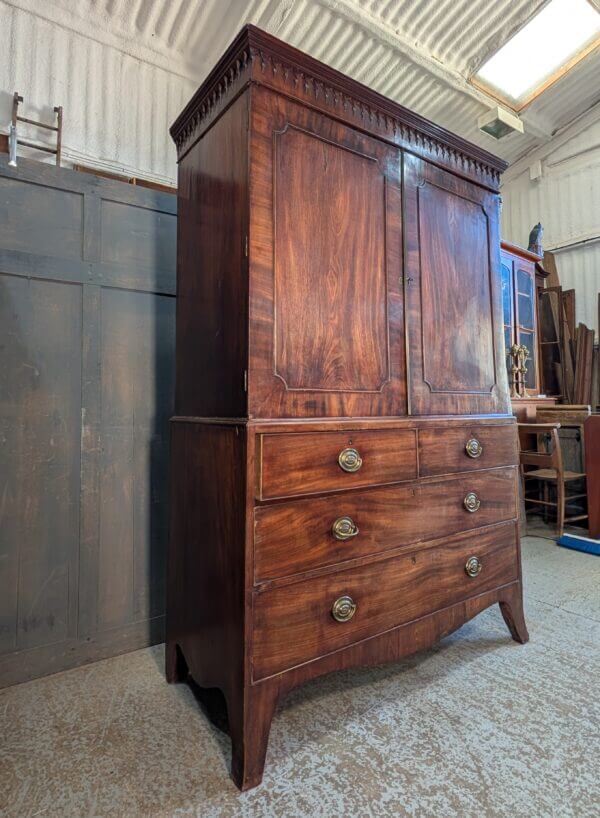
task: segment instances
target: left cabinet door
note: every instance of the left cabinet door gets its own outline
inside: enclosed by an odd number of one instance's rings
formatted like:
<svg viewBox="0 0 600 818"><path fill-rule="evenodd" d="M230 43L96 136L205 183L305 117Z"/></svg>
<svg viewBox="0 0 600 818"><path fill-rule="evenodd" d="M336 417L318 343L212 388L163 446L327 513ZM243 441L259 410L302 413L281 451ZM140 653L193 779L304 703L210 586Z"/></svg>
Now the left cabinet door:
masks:
<svg viewBox="0 0 600 818"><path fill-rule="evenodd" d="M250 303L248 401L251 417L307 417L399 415L406 413L406 378L402 286L401 167L399 150L260 87L253 91L250 130Z"/></svg>

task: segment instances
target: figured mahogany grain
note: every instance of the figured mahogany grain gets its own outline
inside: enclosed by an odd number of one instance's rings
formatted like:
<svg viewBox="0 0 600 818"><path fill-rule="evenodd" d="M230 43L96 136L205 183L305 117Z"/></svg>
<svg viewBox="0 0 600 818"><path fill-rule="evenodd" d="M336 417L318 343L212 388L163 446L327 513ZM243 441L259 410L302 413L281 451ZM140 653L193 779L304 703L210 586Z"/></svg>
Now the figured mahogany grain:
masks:
<svg viewBox="0 0 600 818"><path fill-rule="evenodd" d="M253 90L250 132L250 267L248 404L250 417L303 417L397 415L406 413L406 375L402 286L402 216L400 151L261 87Z"/></svg>
<svg viewBox="0 0 600 818"><path fill-rule="evenodd" d="M390 377L387 325L387 292L385 246L385 179L377 160L287 124L282 132L275 132L275 263L275 372L283 381L287 390L366 392L379 392ZM358 212L365 215L359 220L355 219Z"/></svg>
<svg viewBox="0 0 600 818"><path fill-rule="evenodd" d="M255 581L259 582L382 552L401 546L513 519L517 516L516 504L517 474L515 467L415 483L380 488L323 498L294 501L255 509L254 567ZM336 539L332 531L334 520L348 515L360 530L357 536L344 542ZM479 510L472 513L467 511L462 502L469 491L476 492L481 502Z"/></svg>
<svg viewBox="0 0 600 818"><path fill-rule="evenodd" d="M443 546L420 549L385 561L369 562L357 568L348 569L283 586L255 591L253 608L254 624L253 667L254 678L259 679L314 659L405 622L413 620L469 597L516 580L518 576L515 523L508 523L501 527L472 532L449 539ZM333 619L331 609L335 599L348 594L359 607L350 622L340 623ZM466 575L465 564L470 556L477 556L484 565L480 575L472 579Z"/></svg>
<svg viewBox="0 0 600 818"><path fill-rule="evenodd" d="M419 472L421 476L433 476L451 473L514 465L519 463L517 428L515 423L501 427L472 425L452 428L428 428L419 430L418 434ZM466 443L471 439L477 439L483 447L481 455L474 459L466 453Z"/></svg>
<svg viewBox="0 0 600 818"><path fill-rule="evenodd" d="M328 492L413 479L417 476L416 445L416 434L414 430L383 430L375 431L324 432L313 434L299 434L263 435L261 439L257 479L257 497L262 500L322 492ZM343 471L338 462L339 452L348 447L357 449L364 462L358 471L351 473Z"/></svg>
<svg viewBox="0 0 600 818"><path fill-rule="evenodd" d="M404 198L406 258L405 280L407 326L410 350L410 410L415 414L507 413L509 409L508 389L502 337L502 321L499 267L498 196L406 153L404 157Z"/></svg>

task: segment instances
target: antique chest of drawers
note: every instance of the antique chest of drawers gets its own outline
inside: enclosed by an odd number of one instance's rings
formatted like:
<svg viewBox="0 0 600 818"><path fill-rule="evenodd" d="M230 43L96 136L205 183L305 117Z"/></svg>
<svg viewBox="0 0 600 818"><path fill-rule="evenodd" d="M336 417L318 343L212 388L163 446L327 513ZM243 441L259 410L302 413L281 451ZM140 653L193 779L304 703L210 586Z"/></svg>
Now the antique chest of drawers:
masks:
<svg viewBox="0 0 600 818"><path fill-rule="evenodd" d="M227 704L234 780L244 790L261 781L271 720L278 700L291 688L317 675L352 666L393 661L431 645L488 606L498 602L513 639L528 640L523 616L517 502L518 437L508 402L499 286L498 185L502 162L258 30L248 26L240 34L171 129L179 155L179 209L176 408L171 437L171 522L167 598L167 679L182 682L189 673L200 686L221 688Z"/></svg>

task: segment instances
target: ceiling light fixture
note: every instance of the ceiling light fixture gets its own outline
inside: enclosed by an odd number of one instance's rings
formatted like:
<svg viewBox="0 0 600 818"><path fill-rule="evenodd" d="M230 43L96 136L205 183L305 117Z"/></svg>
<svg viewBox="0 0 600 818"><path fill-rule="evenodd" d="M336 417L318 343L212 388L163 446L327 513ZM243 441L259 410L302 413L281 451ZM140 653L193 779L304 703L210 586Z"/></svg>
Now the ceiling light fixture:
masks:
<svg viewBox="0 0 600 818"><path fill-rule="evenodd" d="M478 128L496 139L500 139L510 133L524 133L524 126L523 122L517 115L506 110L499 106L495 106L478 118Z"/></svg>

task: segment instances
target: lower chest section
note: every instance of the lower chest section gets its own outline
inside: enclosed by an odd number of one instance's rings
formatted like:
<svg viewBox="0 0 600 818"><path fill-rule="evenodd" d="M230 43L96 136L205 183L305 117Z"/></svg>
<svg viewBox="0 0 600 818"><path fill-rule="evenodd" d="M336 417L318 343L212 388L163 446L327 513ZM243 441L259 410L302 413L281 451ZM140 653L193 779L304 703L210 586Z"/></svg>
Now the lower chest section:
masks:
<svg viewBox="0 0 600 818"><path fill-rule="evenodd" d="M516 437L514 426L467 424L463 426L329 431L264 434L257 439L256 502L253 511L251 621L251 661L254 681L303 665L410 622L423 619L425 628L428 615L519 579Z"/></svg>

